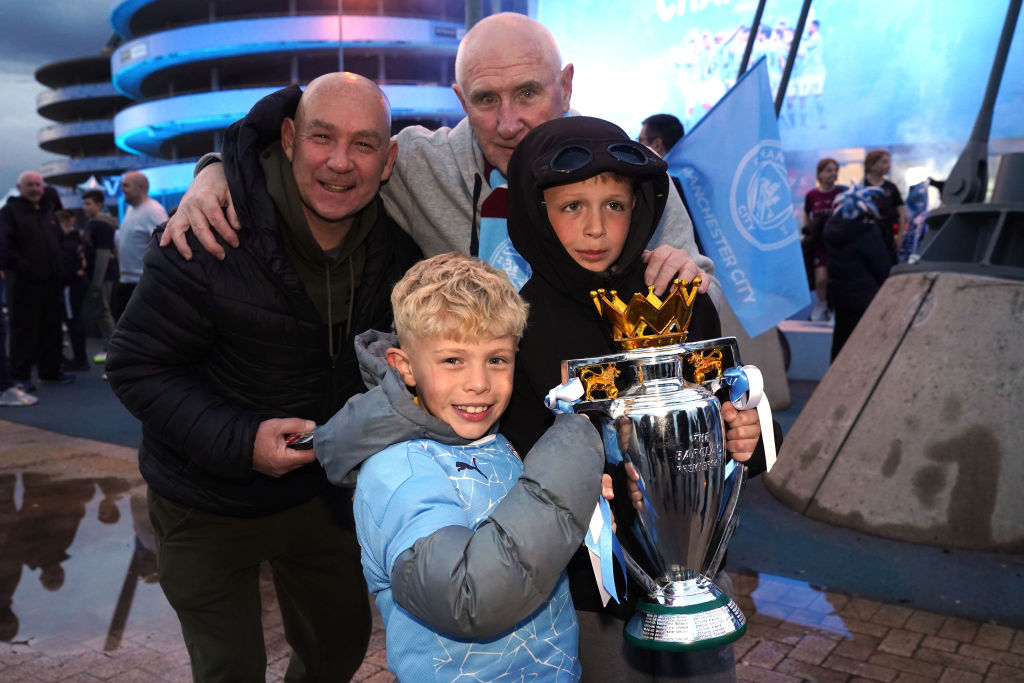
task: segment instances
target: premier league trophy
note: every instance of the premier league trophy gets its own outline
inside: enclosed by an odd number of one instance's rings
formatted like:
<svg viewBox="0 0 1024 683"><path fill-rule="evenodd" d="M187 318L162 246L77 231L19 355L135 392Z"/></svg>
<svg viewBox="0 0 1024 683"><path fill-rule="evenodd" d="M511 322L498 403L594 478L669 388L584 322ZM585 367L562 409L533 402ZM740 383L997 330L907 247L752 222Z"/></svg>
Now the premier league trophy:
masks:
<svg viewBox="0 0 1024 683"><path fill-rule="evenodd" d="M639 475L636 520L631 529L618 528L624 546L634 549L624 557L629 571L648 593L625 628L625 639L639 647L669 651L695 650L724 644L739 638L746 631L746 619L734 602L712 582L735 524L734 518L746 471L726 455L721 405L713 393L741 375L738 347L733 337L684 343L699 279L687 291L686 284L676 280L664 302L652 293L634 295L628 306L613 292L590 292L599 311L608 320L621 352L613 355L563 361L563 382L579 378L584 392L574 411L589 415L601 428L609 461L632 463ZM757 370L748 366L743 370L755 375Z"/></svg>

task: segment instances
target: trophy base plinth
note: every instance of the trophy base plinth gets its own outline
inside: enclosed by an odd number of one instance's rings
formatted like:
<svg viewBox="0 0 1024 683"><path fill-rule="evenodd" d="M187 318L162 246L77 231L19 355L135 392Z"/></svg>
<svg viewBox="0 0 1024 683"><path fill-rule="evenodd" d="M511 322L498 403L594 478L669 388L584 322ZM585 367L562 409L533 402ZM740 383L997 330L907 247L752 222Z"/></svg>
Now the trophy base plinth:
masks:
<svg viewBox="0 0 1024 683"><path fill-rule="evenodd" d="M702 583L701 597L695 600L691 591L683 604L671 604L670 598L658 602L648 599L637 604L637 611L624 628L625 639L634 646L646 649L675 652L700 650L725 645L738 639L746 632L746 619L734 602L706 579Z"/></svg>

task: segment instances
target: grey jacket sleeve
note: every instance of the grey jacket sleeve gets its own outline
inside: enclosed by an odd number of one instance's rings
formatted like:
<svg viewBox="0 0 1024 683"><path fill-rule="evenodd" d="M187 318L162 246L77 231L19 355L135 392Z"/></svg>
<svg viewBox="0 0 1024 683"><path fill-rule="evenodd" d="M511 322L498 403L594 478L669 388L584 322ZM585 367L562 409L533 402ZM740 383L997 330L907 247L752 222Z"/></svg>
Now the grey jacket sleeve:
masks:
<svg viewBox="0 0 1024 683"><path fill-rule="evenodd" d="M345 485L347 476L371 456L396 443L423 438L430 438L443 443L466 443L446 423L430 415L415 403L396 372L392 370L382 377L380 385L363 394L353 396L327 423L316 430L313 439L315 456L324 468L329 482L338 485Z"/></svg>
<svg viewBox="0 0 1024 683"><path fill-rule="evenodd" d="M570 559L580 545L599 497L604 457L600 436L587 417L569 414L557 416L554 424L538 441L525 460L523 476L485 522L477 530L449 525L418 541L399 556L390 575L395 600L409 612L443 632L459 638L490 639L508 630L534 612L551 594Z"/></svg>

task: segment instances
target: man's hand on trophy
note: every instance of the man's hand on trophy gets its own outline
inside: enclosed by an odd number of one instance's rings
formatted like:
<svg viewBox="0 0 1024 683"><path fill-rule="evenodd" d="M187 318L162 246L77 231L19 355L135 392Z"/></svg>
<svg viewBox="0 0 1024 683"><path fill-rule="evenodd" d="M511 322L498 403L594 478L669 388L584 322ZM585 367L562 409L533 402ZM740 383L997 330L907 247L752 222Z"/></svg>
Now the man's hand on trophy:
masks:
<svg viewBox="0 0 1024 683"><path fill-rule="evenodd" d="M237 247L239 243L236 232L241 226L232 202L221 163L210 163L200 171L179 203L177 210L167 223L160 240L160 247L166 247L173 241L175 247L185 259L191 259L192 252L186 241L186 233L191 229L203 248L222 261L226 255L222 246L217 242L214 231L231 246Z"/></svg>
<svg viewBox="0 0 1024 683"><path fill-rule="evenodd" d="M756 409L738 410L730 401L722 404L722 414L727 425L726 436L726 449L733 459L739 462L746 462L753 454L761 434L761 430L758 415Z"/></svg>
<svg viewBox="0 0 1024 683"><path fill-rule="evenodd" d="M701 278L701 283L698 287L698 293L706 293L710 284L710 280L705 272L697 266L692 257L684 250L665 245L661 245L652 250L644 251L642 259L646 266L644 278L646 285L655 285L655 294L661 297L676 278L688 283L697 278Z"/></svg>

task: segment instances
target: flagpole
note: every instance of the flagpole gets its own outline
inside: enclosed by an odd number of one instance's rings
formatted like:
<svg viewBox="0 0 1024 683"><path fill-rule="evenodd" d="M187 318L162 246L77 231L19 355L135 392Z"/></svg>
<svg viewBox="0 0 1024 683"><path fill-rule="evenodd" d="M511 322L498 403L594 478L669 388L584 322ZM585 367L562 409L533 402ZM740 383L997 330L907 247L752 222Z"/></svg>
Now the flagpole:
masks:
<svg viewBox="0 0 1024 683"><path fill-rule="evenodd" d="M742 76L746 71L759 28L765 5L766 0L759 0L759 2L752 25L748 34L748 39L737 76L737 79Z"/></svg>
<svg viewBox="0 0 1024 683"><path fill-rule="evenodd" d="M797 52L804 30L811 3L811 0L804 0L802 6L797 26L795 30L794 37L791 43L785 67L775 99L774 107L776 118L778 118L784 99L792 69L794 65Z"/></svg>

